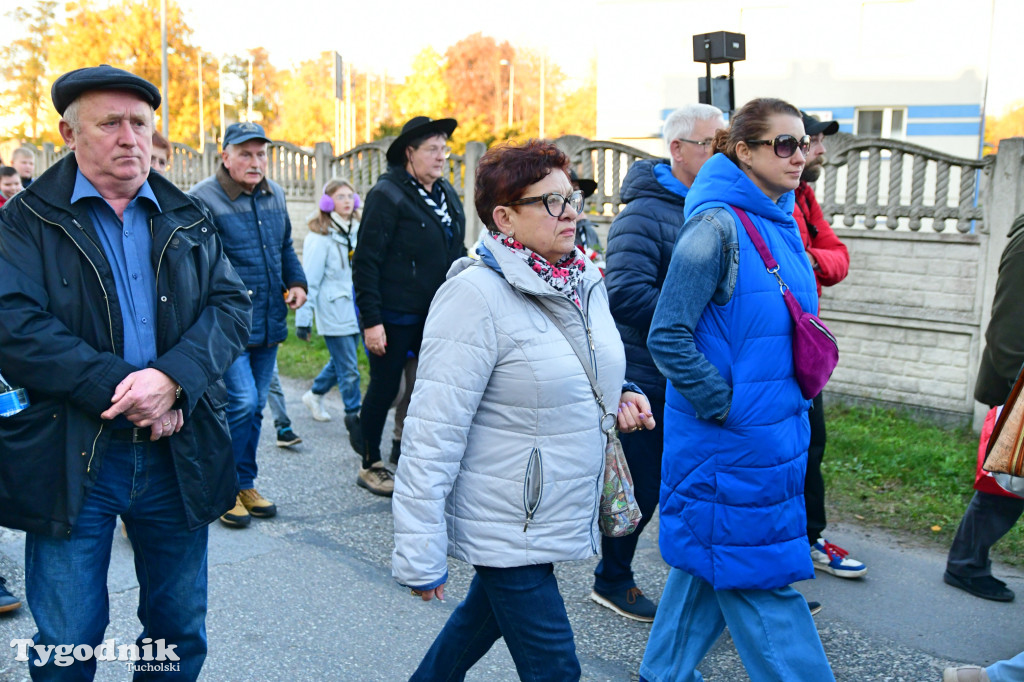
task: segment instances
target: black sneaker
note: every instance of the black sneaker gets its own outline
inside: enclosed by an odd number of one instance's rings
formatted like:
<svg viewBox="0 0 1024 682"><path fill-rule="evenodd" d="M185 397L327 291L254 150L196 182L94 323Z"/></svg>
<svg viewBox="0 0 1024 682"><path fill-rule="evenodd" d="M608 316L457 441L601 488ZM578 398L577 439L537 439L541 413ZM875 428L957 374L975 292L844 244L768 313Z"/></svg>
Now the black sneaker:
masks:
<svg viewBox="0 0 1024 682"><path fill-rule="evenodd" d="M1015 597L1014 592L1006 586L1005 582L997 579L993 576L961 577L945 571L943 578L945 583L963 590L977 597L989 600L1003 602L1013 601Z"/></svg>
<svg viewBox="0 0 1024 682"><path fill-rule="evenodd" d="M18 609L22 606L22 602L8 591L6 587L6 580L2 577L0 577L0 613L5 613L14 611Z"/></svg>
<svg viewBox="0 0 1024 682"><path fill-rule="evenodd" d="M817 615L821 611L823 607L821 603L816 601L811 601L807 600L807 604L812 617Z"/></svg>
<svg viewBox="0 0 1024 682"><path fill-rule="evenodd" d="M397 466L401 455L401 440L397 439L393 439L392 444L392 448L389 460L391 464Z"/></svg>
<svg viewBox="0 0 1024 682"><path fill-rule="evenodd" d="M638 587L633 587L618 593L605 595L593 590L590 595L590 599L595 602L612 610L625 617L642 622L653 622L656 613L657 605L643 595L642 591Z"/></svg>
<svg viewBox="0 0 1024 682"><path fill-rule="evenodd" d="M302 439L293 431L291 427L286 427L277 431L277 439L276 443L278 447L290 447L301 443Z"/></svg>
<svg viewBox="0 0 1024 682"><path fill-rule="evenodd" d="M363 446L363 438L359 413L345 414L344 421L348 434L350 444L356 454L361 454Z"/></svg>

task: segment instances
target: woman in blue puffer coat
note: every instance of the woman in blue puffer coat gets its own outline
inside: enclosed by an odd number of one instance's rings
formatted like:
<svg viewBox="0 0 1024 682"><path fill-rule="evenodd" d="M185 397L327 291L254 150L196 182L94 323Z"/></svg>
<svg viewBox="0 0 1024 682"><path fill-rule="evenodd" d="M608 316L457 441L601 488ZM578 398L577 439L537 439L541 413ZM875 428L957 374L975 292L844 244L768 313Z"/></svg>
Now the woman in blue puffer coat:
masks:
<svg viewBox="0 0 1024 682"><path fill-rule="evenodd" d="M809 143L799 111L779 99L758 99L747 103L715 137L715 154L699 171L686 199L686 217L652 323L648 344L653 358L667 380L659 542L664 559L672 566L639 673L648 682L698 682L703 679L696 667L727 625L751 680L826 682L834 679L805 600L789 584L815 575L807 547L803 487L809 438L808 407L795 378L792 354L792 322L775 276L768 272L738 216L744 210L779 264L779 272L805 310L817 310L816 283L791 211Z"/></svg>

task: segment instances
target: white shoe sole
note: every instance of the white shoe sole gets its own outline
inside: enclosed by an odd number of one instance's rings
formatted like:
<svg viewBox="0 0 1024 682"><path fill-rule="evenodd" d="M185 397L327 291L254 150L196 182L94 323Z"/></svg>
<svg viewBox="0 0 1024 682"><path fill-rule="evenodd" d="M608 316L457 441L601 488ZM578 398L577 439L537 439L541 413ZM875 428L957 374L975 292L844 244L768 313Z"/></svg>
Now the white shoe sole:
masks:
<svg viewBox="0 0 1024 682"><path fill-rule="evenodd" d="M593 591L590 594L590 599L596 603L612 610L622 616L640 622L651 623L655 619L652 617L645 617L630 613L622 609L606 598Z"/></svg>
<svg viewBox="0 0 1024 682"><path fill-rule="evenodd" d="M830 566L815 562L814 563L815 568L840 578L853 579L863 577L867 572L867 566L859 570L847 570L835 569Z"/></svg>

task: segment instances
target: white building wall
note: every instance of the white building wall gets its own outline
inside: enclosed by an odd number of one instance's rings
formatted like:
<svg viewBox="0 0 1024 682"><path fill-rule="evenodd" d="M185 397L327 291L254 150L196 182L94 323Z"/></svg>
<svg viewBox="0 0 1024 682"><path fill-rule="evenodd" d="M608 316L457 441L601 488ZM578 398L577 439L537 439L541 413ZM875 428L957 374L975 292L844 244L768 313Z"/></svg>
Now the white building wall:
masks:
<svg viewBox="0 0 1024 682"><path fill-rule="evenodd" d="M905 107L903 127L893 135L959 156L978 157L993 2L989 0L834 0L813 4L783 0L602 0L597 8L605 20L597 22L608 32L599 43L616 49L598 49L598 138L624 142L654 153L665 154L659 135L664 116L674 108L697 100L697 78L705 74L704 63L693 63L692 34L725 30L746 35L746 60L735 64L736 105L758 96L775 96L839 120L845 132L854 132L856 108ZM712 65L712 77L728 74L728 65ZM614 17L631 17L628 28Z"/></svg>

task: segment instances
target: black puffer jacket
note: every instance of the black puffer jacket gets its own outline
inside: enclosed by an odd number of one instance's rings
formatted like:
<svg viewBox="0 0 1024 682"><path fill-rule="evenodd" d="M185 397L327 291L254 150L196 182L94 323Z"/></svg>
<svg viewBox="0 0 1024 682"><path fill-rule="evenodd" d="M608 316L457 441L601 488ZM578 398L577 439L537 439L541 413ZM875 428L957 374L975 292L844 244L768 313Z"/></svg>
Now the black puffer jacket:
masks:
<svg viewBox="0 0 1024 682"><path fill-rule="evenodd" d="M381 310L426 316L434 295L445 279L449 268L454 261L465 255L465 214L455 189L445 180L440 180L452 221L453 236L450 243L440 219L425 202L411 183L405 168L395 166L381 176L368 194L360 223L360 232L353 263L353 278L362 327L368 328L382 323Z"/></svg>
<svg viewBox="0 0 1024 682"><path fill-rule="evenodd" d="M0 419L0 525L58 537L69 536L88 490L95 482L110 436L110 426L98 416L108 408L116 385L136 368L123 360L123 323L113 274L84 203L70 205L78 164L70 155L53 166L0 211L0 366L10 382L27 388L31 406L11 417ZM187 196L159 175L152 174L148 181L163 211L150 219L153 248L151 256L157 282L157 358L152 364L183 387L184 428L168 440L190 529L206 525L234 504L235 470L226 418L226 390L221 377L248 340L251 305L240 280L225 256L210 214L199 200Z"/></svg>
<svg viewBox="0 0 1024 682"><path fill-rule="evenodd" d="M658 370L647 348L647 339L652 319L668 269L676 237L684 223L684 197L665 188L655 176L655 166L669 163L667 159L638 161L631 166L623 182L621 191L622 201L628 205L615 219L610 228L606 253L606 280L611 310L626 350L627 365L626 376L640 386L648 397L664 401L666 381Z"/></svg>
<svg viewBox="0 0 1024 682"><path fill-rule="evenodd" d="M976 400L991 407L1004 404L1024 363L1024 258L1024 215L1020 215L1012 225L1007 242L1000 259L991 317L986 333L986 345L981 357L975 392Z"/></svg>

